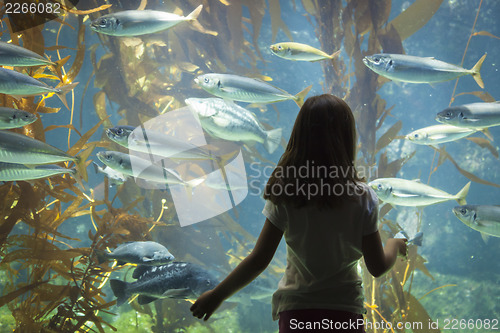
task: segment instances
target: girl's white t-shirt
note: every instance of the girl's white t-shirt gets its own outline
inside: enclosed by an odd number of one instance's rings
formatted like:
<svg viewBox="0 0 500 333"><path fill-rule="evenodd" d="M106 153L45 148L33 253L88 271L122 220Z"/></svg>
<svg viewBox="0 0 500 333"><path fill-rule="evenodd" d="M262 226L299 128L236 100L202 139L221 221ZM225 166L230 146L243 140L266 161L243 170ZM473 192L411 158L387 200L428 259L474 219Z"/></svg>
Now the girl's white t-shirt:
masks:
<svg viewBox="0 0 500 333"><path fill-rule="evenodd" d="M364 313L364 297L360 278L357 271L358 262L362 255L362 237L378 231L378 199L373 190L364 183L358 183L356 189L352 183L350 190L353 196L334 208L319 209L314 205L306 205L297 209L288 204L276 205L267 199L263 212L270 222L283 232L286 243L287 255L287 266L283 277L279 283L277 291L273 294L272 305L273 320L278 320L280 311L300 309L327 309L347 311L355 313Z"/></svg>

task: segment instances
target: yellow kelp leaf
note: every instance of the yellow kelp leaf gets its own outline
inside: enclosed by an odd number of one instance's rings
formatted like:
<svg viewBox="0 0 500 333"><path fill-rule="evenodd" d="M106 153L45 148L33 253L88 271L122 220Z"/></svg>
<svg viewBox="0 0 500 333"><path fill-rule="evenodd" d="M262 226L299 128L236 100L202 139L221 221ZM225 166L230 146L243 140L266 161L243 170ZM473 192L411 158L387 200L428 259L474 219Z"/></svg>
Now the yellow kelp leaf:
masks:
<svg viewBox="0 0 500 333"><path fill-rule="evenodd" d="M48 51L54 51L64 49L68 49L75 50L72 48L70 48L66 46L62 45L55 45L47 47L44 48Z"/></svg>
<svg viewBox="0 0 500 333"><path fill-rule="evenodd" d="M266 12L266 4L265 0L256 0L247 3L248 8L250 15L253 32L252 37L253 44L256 51L259 57L263 60L263 57L261 53L260 48L258 44L258 38L260 34L260 30L262 25L263 18Z"/></svg>
<svg viewBox="0 0 500 333"><path fill-rule="evenodd" d="M500 37L494 35L486 31L478 31L480 32L476 32L471 35L473 36L480 35L487 36L498 39L500 39Z"/></svg>
<svg viewBox="0 0 500 333"><path fill-rule="evenodd" d="M402 126L402 122L398 121L382 135L379 139L376 144L376 151L378 151L390 144L396 136L399 131L401 130Z"/></svg>
<svg viewBox="0 0 500 333"><path fill-rule="evenodd" d="M488 92L484 91L474 91L472 92L465 92L455 95L453 99L461 95L465 95L470 94L468 95L473 95L481 99L485 102L491 103L489 102L495 102L495 98L491 96Z"/></svg>
<svg viewBox="0 0 500 333"><path fill-rule="evenodd" d="M467 178L474 182L482 184L500 188L500 185L495 183L490 182L480 178L469 172L461 168L460 167L456 161L447 153L444 147L438 148L437 148L433 146L429 146L437 151L449 160L456 167L459 172Z"/></svg>
<svg viewBox="0 0 500 333"><path fill-rule="evenodd" d="M421 303L410 293L406 292L405 294L406 298L409 302L409 310L405 319L405 323L412 323L412 332L417 333L438 333L442 332L438 329L432 329L429 325L432 321L429 315Z"/></svg>
<svg viewBox="0 0 500 333"><path fill-rule="evenodd" d="M67 152L69 155L73 156L80 151L90 138L97 130L103 123L107 118L101 120L93 127L82 136L80 138Z"/></svg>
<svg viewBox="0 0 500 333"><path fill-rule="evenodd" d="M280 28L281 28L286 35L290 41L293 41L293 37L290 31L284 22L281 18L281 12L279 0L269 0L269 11L271 16L272 34L272 43L274 43L276 39L277 34Z"/></svg>
<svg viewBox="0 0 500 333"><path fill-rule="evenodd" d="M316 7L315 5L315 1L311 0L302 0L302 4L304 8L308 13L312 15L316 15L317 13Z"/></svg>
<svg viewBox="0 0 500 333"><path fill-rule="evenodd" d="M83 64L86 49L85 48L85 27L80 18L79 23L79 29L78 34L77 45L78 49L72 65L67 74L67 81L72 83L80 71Z"/></svg>
<svg viewBox="0 0 500 333"><path fill-rule="evenodd" d="M147 4L147 0L141 0L141 2L139 6L136 10L143 10L145 9Z"/></svg>
<svg viewBox="0 0 500 333"><path fill-rule="evenodd" d="M402 40L404 40L413 34L425 25L437 11L443 1L444 0L417 0L403 12L387 24L387 27L394 26L398 32Z"/></svg>
<svg viewBox="0 0 500 333"><path fill-rule="evenodd" d="M93 99L94 103L94 107L97 114L100 120L104 120L103 124L105 128L109 128L113 127L113 126L106 111L106 96L104 92L103 91L99 91L99 92L95 94Z"/></svg>
<svg viewBox="0 0 500 333"><path fill-rule="evenodd" d="M489 140L483 138L475 137L468 137L470 138L465 138L475 143L481 147L481 148L485 148L489 150L497 159L499 158L499 154L496 148L491 144Z"/></svg>
<svg viewBox="0 0 500 333"><path fill-rule="evenodd" d="M81 136L81 135L77 129L72 124L68 124L66 125L50 125L45 128L45 132L46 132L59 128L66 128L74 130L77 134Z"/></svg>
<svg viewBox="0 0 500 333"><path fill-rule="evenodd" d="M54 80L60 81L59 80L59 78L57 76L49 74L34 74L32 77L36 79L43 78Z"/></svg>

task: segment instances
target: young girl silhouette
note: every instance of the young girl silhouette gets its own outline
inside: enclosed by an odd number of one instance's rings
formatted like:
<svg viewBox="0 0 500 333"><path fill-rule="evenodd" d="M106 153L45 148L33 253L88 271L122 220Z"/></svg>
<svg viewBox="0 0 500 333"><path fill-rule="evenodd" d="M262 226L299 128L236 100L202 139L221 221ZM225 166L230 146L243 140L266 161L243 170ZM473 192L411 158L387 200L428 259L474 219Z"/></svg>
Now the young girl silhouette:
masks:
<svg viewBox="0 0 500 333"><path fill-rule="evenodd" d="M398 255L407 256L406 240L389 238L383 249L378 229L378 200L375 194L357 174L354 164L356 153L356 133L354 117L348 105L341 99L332 95L326 94L308 98L301 108L296 120L286 149L266 186L264 197L267 201L263 210L266 220L253 250L217 287L201 295L191 307L194 316L207 320L223 301L252 281L269 265L283 236L287 245L287 268L272 299L272 315L274 320L279 319L279 332L317 331L363 332L364 297L360 278L357 272L358 261L363 256L368 271L375 277L381 276L393 266Z"/></svg>

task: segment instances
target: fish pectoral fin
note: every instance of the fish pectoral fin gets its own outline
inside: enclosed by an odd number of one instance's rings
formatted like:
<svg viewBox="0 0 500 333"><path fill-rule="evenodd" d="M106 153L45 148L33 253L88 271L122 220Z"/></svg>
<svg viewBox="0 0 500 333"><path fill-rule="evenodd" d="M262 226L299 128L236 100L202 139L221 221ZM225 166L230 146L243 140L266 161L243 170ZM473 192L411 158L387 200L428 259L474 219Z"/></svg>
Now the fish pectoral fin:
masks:
<svg viewBox="0 0 500 333"><path fill-rule="evenodd" d="M221 117L214 117L213 120L215 124L221 127L227 127L230 123L230 119Z"/></svg>
<svg viewBox="0 0 500 333"><path fill-rule="evenodd" d="M144 305L152 302L158 299L159 298L143 295L139 295L138 298L138 302L140 305Z"/></svg>
<svg viewBox="0 0 500 333"><path fill-rule="evenodd" d="M481 232L481 236L485 244L487 244L487 243L489 239L489 235L488 235L485 233Z"/></svg>
<svg viewBox="0 0 500 333"><path fill-rule="evenodd" d="M192 296L193 294L189 288L183 288L179 289L170 289L164 292L162 296L167 298L182 299L188 298Z"/></svg>

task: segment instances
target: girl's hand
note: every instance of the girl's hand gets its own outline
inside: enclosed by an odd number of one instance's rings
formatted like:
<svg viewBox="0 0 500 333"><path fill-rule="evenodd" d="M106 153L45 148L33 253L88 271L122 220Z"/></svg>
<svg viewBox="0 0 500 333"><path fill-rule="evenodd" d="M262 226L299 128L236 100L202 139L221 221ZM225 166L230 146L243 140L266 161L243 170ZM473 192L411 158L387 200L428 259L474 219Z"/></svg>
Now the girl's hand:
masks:
<svg viewBox="0 0 500 333"><path fill-rule="evenodd" d="M200 319L203 318L205 321L208 320L215 310L222 304L223 300L216 295L213 290L209 290L199 296L195 303L190 307L190 309L194 316Z"/></svg>
<svg viewBox="0 0 500 333"><path fill-rule="evenodd" d="M408 253L407 240L408 239L395 239L395 240L397 243L398 252L398 256L401 257L407 258Z"/></svg>

